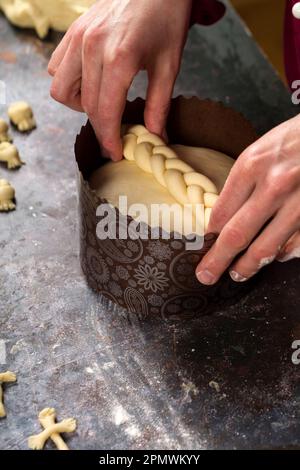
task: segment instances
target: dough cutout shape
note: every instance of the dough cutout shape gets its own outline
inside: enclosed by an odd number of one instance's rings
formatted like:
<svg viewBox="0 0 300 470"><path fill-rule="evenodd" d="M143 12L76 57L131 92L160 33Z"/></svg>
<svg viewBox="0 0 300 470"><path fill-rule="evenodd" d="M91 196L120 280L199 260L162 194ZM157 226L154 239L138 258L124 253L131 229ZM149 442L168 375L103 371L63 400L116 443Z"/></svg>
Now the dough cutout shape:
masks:
<svg viewBox="0 0 300 470"><path fill-rule="evenodd" d="M7 168L10 169L16 169L20 168L23 164L25 164L21 159L18 150L16 146L8 142L2 142L4 143L0 143L0 162L3 162L7 164Z"/></svg>
<svg viewBox="0 0 300 470"><path fill-rule="evenodd" d="M15 383L17 379L16 374L12 373L14 372L6 371L8 372L0 373L0 418L2 418L6 417L6 411L4 406L3 395L3 390L2 385L5 383Z"/></svg>
<svg viewBox="0 0 300 470"><path fill-rule="evenodd" d="M28 132L36 127L36 122L33 113L32 109L28 103L24 101L22 101L11 104L8 109L8 115L11 121L17 128L21 132Z"/></svg>
<svg viewBox="0 0 300 470"><path fill-rule="evenodd" d="M0 212L7 212L15 210L16 206L14 201L15 199L15 191L14 189L8 181L4 179L0 179Z"/></svg>
<svg viewBox="0 0 300 470"><path fill-rule="evenodd" d="M5 120L0 118L0 144L2 143L6 143L6 142L10 143L12 142L12 138L9 133L9 126Z"/></svg>
<svg viewBox="0 0 300 470"><path fill-rule="evenodd" d="M56 446L58 450L70 450L66 444L63 439L60 435L62 433L70 433L76 431L76 420L73 418L65 419L59 423L56 423L56 412L54 408L46 408L39 413L39 422L45 430L39 434L29 437L28 441L28 445L30 449L35 450L41 450L45 447L46 442L49 438L53 441Z"/></svg>
<svg viewBox="0 0 300 470"><path fill-rule="evenodd" d="M40 38L46 38L50 28L54 29L58 31L65 32L69 27L78 17L84 13L94 4L96 0L0 0L0 9L14 25L25 28L34 28Z"/></svg>
<svg viewBox="0 0 300 470"><path fill-rule="evenodd" d="M228 175L234 163L233 159L221 153L210 149L191 147L179 145L167 146L158 136L151 134L142 126L127 127L126 125L123 129L124 154L126 158L117 163L109 162L104 165L94 172L90 179L90 187L95 190L98 197L106 200L119 209L122 214L126 215L119 203L119 195L127 195L128 206L140 203L145 205L150 214L152 204L158 204L172 206L177 203L181 212L174 215L171 221L165 220L163 215L158 224L167 232L178 231L176 219L185 219L185 212L182 203L205 204L205 215L198 225L203 232L207 226L212 207L215 203L224 185ZM166 183L160 176L164 176L166 161L171 175ZM153 170L151 160L153 156L158 163L159 168ZM144 222L153 227L152 221L145 218ZM198 182L188 191L189 184L185 182L191 183ZM192 232L182 231L184 235L188 235ZM195 199L187 200L190 194ZM137 134L142 135L138 142ZM185 174L190 175L185 180ZM184 222L180 227L186 227ZM175 172L175 179L171 179Z"/></svg>

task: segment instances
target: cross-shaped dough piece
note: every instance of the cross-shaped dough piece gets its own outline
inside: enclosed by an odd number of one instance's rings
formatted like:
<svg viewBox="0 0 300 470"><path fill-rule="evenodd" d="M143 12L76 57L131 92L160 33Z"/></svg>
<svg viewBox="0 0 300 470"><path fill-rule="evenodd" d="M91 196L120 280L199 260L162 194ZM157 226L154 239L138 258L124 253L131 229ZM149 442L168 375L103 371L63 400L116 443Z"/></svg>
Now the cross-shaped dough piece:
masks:
<svg viewBox="0 0 300 470"><path fill-rule="evenodd" d="M69 450L67 446L60 435L62 433L68 433L76 431L76 420L72 418L68 419L64 419L62 422L58 423L55 422L56 416L56 412L54 408L46 408L40 412L39 416L39 420L44 429L40 434L29 437L28 441L28 445L30 449L37 450L42 450L46 442L50 438L54 442L58 450Z"/></svg>
<svg viewBox="0 0 300 470"><path fill-rule="evenodd" d="M6 417L6 413L3 402L3 393L2 384L5 383L12 383L17 381L16 374L15 374L12 372L8 371L4 373L0 373L0 418L2 418Z"/></svg>

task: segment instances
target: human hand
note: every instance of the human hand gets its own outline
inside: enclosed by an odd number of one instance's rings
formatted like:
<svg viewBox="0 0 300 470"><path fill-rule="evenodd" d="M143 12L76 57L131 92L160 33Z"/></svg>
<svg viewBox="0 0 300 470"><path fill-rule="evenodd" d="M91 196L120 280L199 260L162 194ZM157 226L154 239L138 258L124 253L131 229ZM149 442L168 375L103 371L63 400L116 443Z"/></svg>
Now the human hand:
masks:
<svg viewBox="0 0 300 470"><path fill-rule="evenodd" d="M120 136L120 126L128 91L135 75L143 68L147 71L149 80L145 111L145 124L148 130L159 135L163 133L175 82L178 72L189 23L192 4L192 0L176 0L176 7L173 0L103 0L99 0L87 13L74 22L53 54L48 67L49 73L54 77L51 89L51 94L53 98L75 110L87 113L105 153L116 161L122 158L122 148Z"/></svg>
<svg viewBox="0 0 300 470"><path fill-rule="evenodd" d="M212 212L208 230L219 235L215 244L202 260L195 271L200 282L207 285L215 283L229 266L232 279L238 282L246 281L254 275L264 266L272 262L276 257L287 260L294 256L300 256L300 135L300 115L276 127L254 143L243 152L236 162L226 182L223 190Z"/></svg>

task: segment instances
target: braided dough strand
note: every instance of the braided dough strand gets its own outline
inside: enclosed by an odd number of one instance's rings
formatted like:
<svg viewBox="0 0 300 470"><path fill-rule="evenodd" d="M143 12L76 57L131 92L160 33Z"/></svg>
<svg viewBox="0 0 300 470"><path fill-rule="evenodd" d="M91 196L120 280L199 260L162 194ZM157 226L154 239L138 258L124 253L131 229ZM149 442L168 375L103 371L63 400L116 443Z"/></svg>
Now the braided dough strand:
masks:
<svg viewBox="0 0 300 470"><path fill-rule="evenodd" d="M205 209L205 230L207 229L212 208L218 199L218 190L214 183L206 176L197 172L189 165L179 158L177 154L169 147L165 143L159 136L151 133L142 125L123 126L123 153L125 158L129 161L135 161L139 168L148 173L152 174L159 183L166 188L176 201L183 205L192 205L194 215L196 206L200 204L204 205Z"/></svg>

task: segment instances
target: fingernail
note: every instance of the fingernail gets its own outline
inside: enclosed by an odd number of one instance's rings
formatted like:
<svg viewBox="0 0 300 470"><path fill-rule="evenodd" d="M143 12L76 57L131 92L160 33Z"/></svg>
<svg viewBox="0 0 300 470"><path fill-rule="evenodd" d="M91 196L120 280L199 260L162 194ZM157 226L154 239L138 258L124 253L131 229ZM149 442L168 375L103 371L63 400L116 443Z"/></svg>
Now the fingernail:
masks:
<svg viewBox="0 0 300 470"><path fill-rule="evenodd" d="M238 273L235 271L230 271L230 273L229 273L233 281L238 282L244 282L248 280L249 279L242 276Z"/></svg>
<svg viewBox="0 0 300 470"><path fill-rule="evenodd" d="M214 275L209 271L208 270L204 270L196 273L197 278L199 281L201 283L205 285L210 285L214 284L216 280Z"/></svg>
<svg viewBox="0 0 300 470"><path fill-rule="evenodd" d="M291 260L295 258L300 258L300 247L297 247L289 251L282 252L280 256L276 259L281 262L286 262Z"/></svg>

